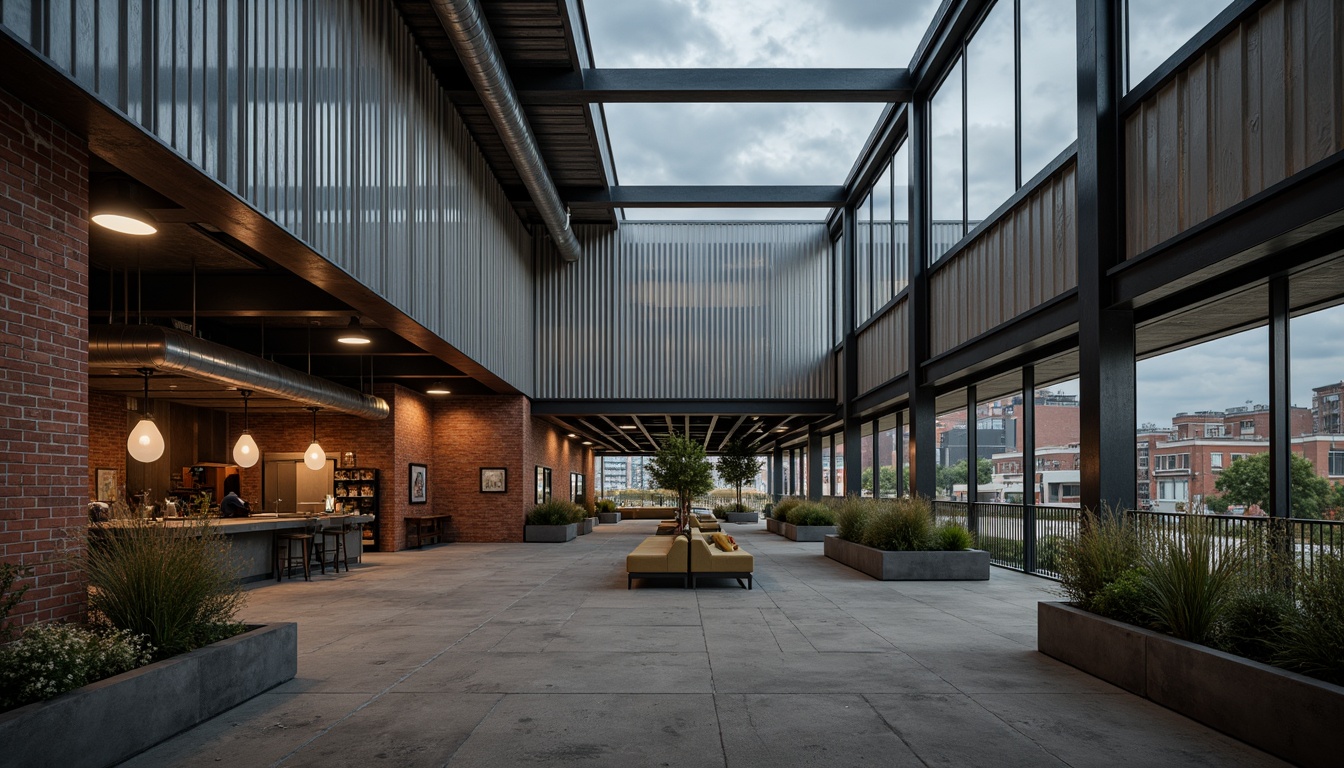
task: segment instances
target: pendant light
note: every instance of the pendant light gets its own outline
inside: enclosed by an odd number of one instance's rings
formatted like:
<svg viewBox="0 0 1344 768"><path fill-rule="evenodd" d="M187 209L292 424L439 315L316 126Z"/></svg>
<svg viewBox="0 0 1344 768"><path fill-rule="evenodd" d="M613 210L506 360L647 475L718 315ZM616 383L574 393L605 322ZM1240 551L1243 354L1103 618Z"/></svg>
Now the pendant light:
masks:
<svg viewBox="0 0 1344 768"><path fill-rule="evenodd" d="M371 339L361 326L358 317L356 316L351 318L350 322L346 330L337 337L337 341L344 344L355 345L366 345L371 343Z"/></svg>
<svg viewBox="0 0 1344 768"><path fill-rule="evenodd" d="M306 408L313 413L313 435L312 442L309 447L305 450L304 461L305 465L310 469L316 471L324 469L326 464L326 456L325 452L319 444L317 440L316 426L317 422L317 413L321 408L314 406L310 406Z"/></svg>
<svg viewBox="0 0 1344 768"><path fill-rule="evenodd" d="M143 463L149 463L157 460L163 455L165 448L164 438L154 422L149 409L149 377L155 371L150 368L142 368L138 370L144 376L144 396L142 400L142 418L127 438L127 449L132 458Z"/></svg>
<svg viewBox="0 0 1344 768"><path fill-rule="evenodd" d="M97 185L90 204L90 217L91 221L107 229L124 234L143 236L155 234L158 229L151 223L152 219L135 201L136 190L132 182L126 179L115 179Z"/></svg>
<svg viewBox="0 0 1344 768"><path fill-rule="evenodd" d="M240 391L244 404L244 429L233 449L233 457L236 464L244 468L249 468L255 465L259 460L259 449L249 430L248 411L248 400L253 391L244 389Z"/></svg>
<svg viewBox="0 0 1344 768"><path fill-rule="evenodd" d="M449 390L445 382L441 381L435 381L425 392L430 395L447 395L451 394L451 390Z"/></svg>

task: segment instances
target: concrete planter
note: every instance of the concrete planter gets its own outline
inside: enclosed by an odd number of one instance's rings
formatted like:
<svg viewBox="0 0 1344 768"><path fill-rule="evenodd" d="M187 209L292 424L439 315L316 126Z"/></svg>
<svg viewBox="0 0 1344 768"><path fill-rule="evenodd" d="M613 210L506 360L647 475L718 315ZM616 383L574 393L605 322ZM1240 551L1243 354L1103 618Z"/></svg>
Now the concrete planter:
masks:
<svg viewBox="0 0 1344 768"><path fill-rule="evenodd" d="M824 553L828 557L880 580L989 580L989 553L980 550L891 552L880 550L840 539L837 535L825 535L824 540Z"/></svg>
<svg viewBox="0 0 1344 768"><path fill-rule="evenodd" d="M757 512L740 513L734 512L726 514L726 522L730 523L749 524L753 524L759 522L759 516Z"/></svg>
<svg viewBox="0 0 1344 768"><path fill-rule="evenodd" d="M0 715L0 744L4 744L4 762L9 765L99 768L114 765L296 676L297 666L297 624L279 623L260 627L202 648L88 685L48 701L35 703Z"/></svg>
<svg viewBox="0 0 1344 768"><path fill-rule="evenodd" d="M798 526L785 522L780 522L778 532L785 537L796 542L823 542L826 536L836 535L837 531L836 526Z"/></svg>
<svg viewBox="0 0 1344 768"><path fill-rule="evenodd" d="M597 516L590 516L583 520L584 533L591 533L594 529L597 523Z"/></svg>
<svg viewBox="0 0 1344 768"><path fill-rule="evenodd" d="M609 513L605 512L599 512L597 515L598 522L601 524L615 524L621 522L621 513L617 512L613 512Z"/></svg>
<svg viewBox="0 0 1344 768"><path fill-rule="evenodd" d="M781 528L782 522L772 517L767 517L765 520L766 530L772 533L783 535Z"/></svg>
<svg viewBox="0 0 1344 768"><path fill-rule="evenodd" d="M576 525L576 535L585 535L592 532L595 518L585 518L574 524Z"/></svg>
<svg viewBox="0 0 1344 768"><path fill-rule="evenodd" d="M1042 602L1038 604L1038 651L1057 659L1290 762L1305 766L1337 766L1339 762L1338 742L1330 737L1344 720L1344 688L1093 614L1064 603Z"/></svg>
<svg viewBox="0 0 1344 768"><path fill-rule="evenodd" d="M578 523L572 523L564 525L524 525L524 541L540 543L561 543L575 539L578 534Z"/></svg>

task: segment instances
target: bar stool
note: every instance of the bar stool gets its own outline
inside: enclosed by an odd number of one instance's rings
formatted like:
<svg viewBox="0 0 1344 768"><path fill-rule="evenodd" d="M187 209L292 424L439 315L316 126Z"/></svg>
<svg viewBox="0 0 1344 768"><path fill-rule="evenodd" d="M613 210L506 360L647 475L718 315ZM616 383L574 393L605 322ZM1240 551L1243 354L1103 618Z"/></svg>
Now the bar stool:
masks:
<svg viewBox="0 0 1344 768"><path fill-rule="evenodd" d="M340 573L340 565L344 562L346 571L349 572L349 556L346 541L346 535L350 529L349 524L340 523L321 528L318 544L317 557L321 573L325 574L325 567L327 563L327 554L329 547L331 554L331 563L335 573Z"/></svg>
<svg viewBox="0 0 1344 768"><path fill-rule="evenodd" d="M313 535L309 533L276 533L273 551L273 568L275 572L277 582L281 581L282 574L287 575L292 579L292 570L296 564L301 566L303 570L305 581L310 581L310 560ZM295 544L299 544L299 551L296 556L294 549Z"/></svg>

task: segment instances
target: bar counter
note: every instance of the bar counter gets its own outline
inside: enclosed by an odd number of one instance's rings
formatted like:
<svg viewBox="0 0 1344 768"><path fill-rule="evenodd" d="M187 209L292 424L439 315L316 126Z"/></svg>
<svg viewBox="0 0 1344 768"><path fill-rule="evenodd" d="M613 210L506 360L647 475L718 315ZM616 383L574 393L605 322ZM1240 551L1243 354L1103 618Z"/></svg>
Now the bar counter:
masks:
<svg viewBox="0 0 1344 768"><path fill-rule="evenodd" d="M305 531L317 534L321 529L346 524L362 526L375 520L373 515L316 515L255 513L247 518L215 518L210 521L220 532L230 537L233 558L239 564L240 581L251 582L274 577L272 566L273 537L278 532L294 532ZM357 527L347 533L345 542L350 561L356 564L362 560L363 543L361 529ZM108 530L118 527L119 521L91 523L90 528ZM164 524L179 526L193 521L183 518L167 518Z"/></svg>

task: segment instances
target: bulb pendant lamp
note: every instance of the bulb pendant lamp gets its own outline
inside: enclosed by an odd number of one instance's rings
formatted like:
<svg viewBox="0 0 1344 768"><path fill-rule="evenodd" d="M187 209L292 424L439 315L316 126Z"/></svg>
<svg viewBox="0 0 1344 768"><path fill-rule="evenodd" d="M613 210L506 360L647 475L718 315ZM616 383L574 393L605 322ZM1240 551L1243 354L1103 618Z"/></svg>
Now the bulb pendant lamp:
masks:
<svg viewBox="0 0 1344 768"><path fill-rule="evenodd" d="M157 460L163 455L165 448L164 438L154 422L149 409L149 378L154 369L144 368L139 370L144 377L144 396L142 402L142 418L129 435L127 441L127 451L133 459L142 463L149 463Z"/></svg>
<svg viewBox="0 0 1344 768"><path fill-rule="evenodd" d="M316 431L316 426L317 412L321 409L318 407L311 406L306 409L311 411L313 415L313 433L312 442L305 451L304 456L304 464L311 470L317 471L323 469L326 464L326 454L318 442Z"/></svg>
<svg viewBox="0 0 1344 768"><path fill-rule="evenodd" d="M245 422L244 429L233 449L234 462L240 467L249 468L256 465L259 460L259 449L249 430L248 411L248 399L252 394L251 390L240 390L244 403L244 414Z"/></svg>
<svg viewBox="0 0 1344 768"><path fill-rule="evenodd" d="M368 334L364 331L357 316L352 318L347 328L337 337L337 341L344 344L355 345L366 345L371 343L371 339Z"/></svg>

